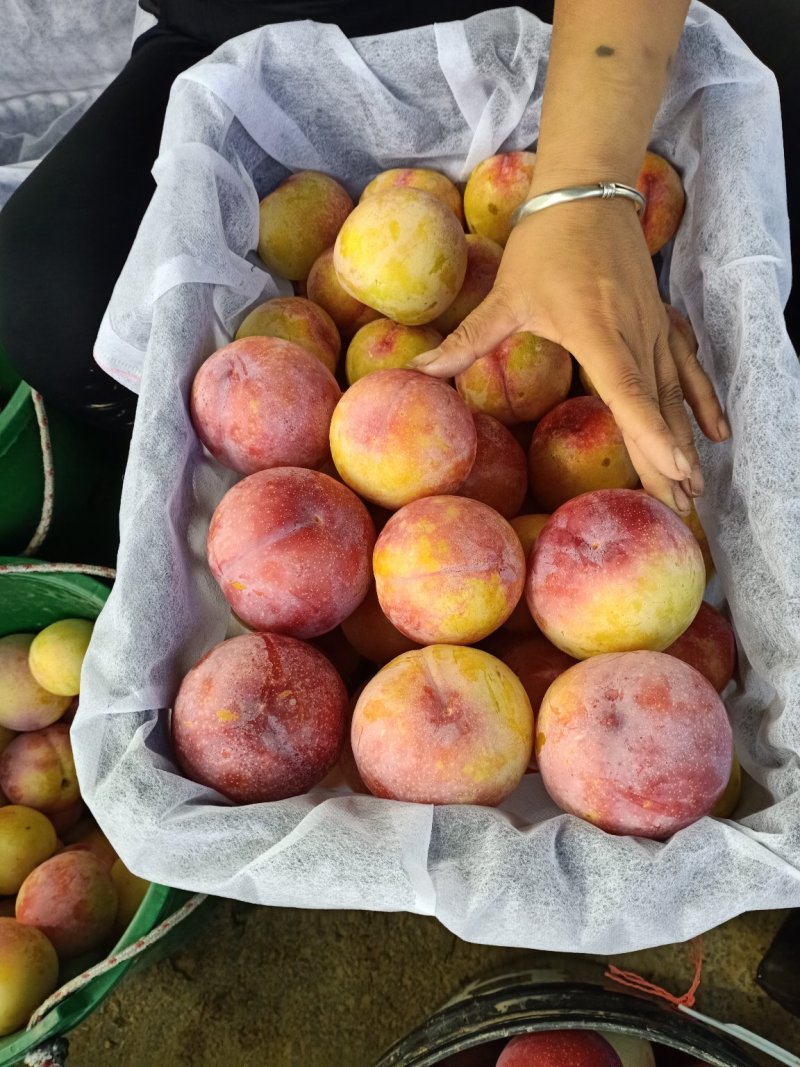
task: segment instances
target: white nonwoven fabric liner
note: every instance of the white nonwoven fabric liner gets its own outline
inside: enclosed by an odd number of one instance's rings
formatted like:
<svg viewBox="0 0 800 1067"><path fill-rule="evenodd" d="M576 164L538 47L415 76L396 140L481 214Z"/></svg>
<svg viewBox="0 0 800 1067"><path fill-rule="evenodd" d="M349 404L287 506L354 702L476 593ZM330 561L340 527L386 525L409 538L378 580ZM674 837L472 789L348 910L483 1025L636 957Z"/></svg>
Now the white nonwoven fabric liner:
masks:
<svg viewBox="0 0 800 1067"><path fill-rule="evenodd" d="M348 42L335 27L304 22L266 28L232 41L176 80L155 172L159 185L102 325L97 361L141 394L123 495L118 577L88 653L73 741L83 795L126 864L141 875L167 884L272 905L432 913L463 939L492 944L609 953L686 939L745 910L800 905L800 504L800 377L781 314L791 274L776 82L718 15L693 4L652 140L681 170L689 199L664 280L671 302L688 311L732 425L733 441L720 447L699 441L708 489L699 506L740 642L740 681L727 696L738 752L751 780L738 821L704 819L662 843L611 836L553 807L536 776L529 776L501 808L413 805L321 789L284 802L235 807L215 792L182 778L171 759L167 711L184 673L228 632L231 615L205 564L205 537L212 510L235 477L202 453L186 411L190 382L203 360L230 336L253 303L289 289L268 276L255 258L259 201L290 169L315 168L343 178L354 196L380 170L409 162L434 167L459 180L494 151L528 147L536 139L550 28L519 8L397 34Z"/></svg>

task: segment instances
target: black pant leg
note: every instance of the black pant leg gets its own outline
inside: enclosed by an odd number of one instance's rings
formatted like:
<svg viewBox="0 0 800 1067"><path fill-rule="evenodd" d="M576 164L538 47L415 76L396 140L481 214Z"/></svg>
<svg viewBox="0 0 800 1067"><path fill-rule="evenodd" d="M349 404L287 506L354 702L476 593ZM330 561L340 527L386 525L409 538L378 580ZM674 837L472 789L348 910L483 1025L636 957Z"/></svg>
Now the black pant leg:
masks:
<svg viewBox="0 0 800 1067"><path fill-rule="evenodd" d="M30 174L0 213L0 341L20 376L55 406L85 422L129 432L135 408L135 396L112 379L93 362L92 351L99 324L155 186L150 171L156 157L170 88L175 77L209 52L205 44L158 29L142 40L124 69L72 129Z"/></svg>

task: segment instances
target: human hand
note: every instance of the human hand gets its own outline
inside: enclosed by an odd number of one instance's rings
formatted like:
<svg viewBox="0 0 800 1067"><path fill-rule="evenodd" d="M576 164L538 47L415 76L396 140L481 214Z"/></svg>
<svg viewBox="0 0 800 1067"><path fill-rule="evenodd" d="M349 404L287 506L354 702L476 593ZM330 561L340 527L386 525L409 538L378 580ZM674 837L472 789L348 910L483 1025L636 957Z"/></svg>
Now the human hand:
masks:
<svg viewBox="0 0 800 1067"><path fill-rule="evenodd" d="M645 490L685 515L691 508L691 497L703 493L703 478L684 399L688 402L702 431L712 440L722 441L730 435L719 401L686 333L672 326L660 294L637 214L630 203L621 199L588 201L561 205L530 215L514 229L507 244L493 289L486 298L438 348L416 359L415 368L443 379L460 373L514 332L526 330L558 343L574 355L613 414Z"/></svg>

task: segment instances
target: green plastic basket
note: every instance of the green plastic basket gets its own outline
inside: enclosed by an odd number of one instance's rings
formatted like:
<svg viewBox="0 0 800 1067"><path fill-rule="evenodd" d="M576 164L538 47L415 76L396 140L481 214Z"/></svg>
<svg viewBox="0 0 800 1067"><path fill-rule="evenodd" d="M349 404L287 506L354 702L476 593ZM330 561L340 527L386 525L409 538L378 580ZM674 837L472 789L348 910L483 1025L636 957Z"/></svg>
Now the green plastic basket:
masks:
<svg viewBox="0 0 800 1067"><path fill-rule="evenodd" d="M109 587L94 578L76 574L31 573L0 574L0 637L15 632L34 632L53 622L66 617L96 618L108 597ZM0 1039L0 1067L8 1067L19 1062L29 1051L46 1040L65 1034L88 1016L114 988L131 968L160 956L188 931L185 924L178 924L164 937L132 959L117 964L65 998L30 1030L22 1030ZM152 883L132 921L111 954L116 954L147 934L188 900L192 894ZM88 966L86 958L67 962L61 969L60 980L65 983ZM25 564L37 561L0 556L0 564Z"/></svg>

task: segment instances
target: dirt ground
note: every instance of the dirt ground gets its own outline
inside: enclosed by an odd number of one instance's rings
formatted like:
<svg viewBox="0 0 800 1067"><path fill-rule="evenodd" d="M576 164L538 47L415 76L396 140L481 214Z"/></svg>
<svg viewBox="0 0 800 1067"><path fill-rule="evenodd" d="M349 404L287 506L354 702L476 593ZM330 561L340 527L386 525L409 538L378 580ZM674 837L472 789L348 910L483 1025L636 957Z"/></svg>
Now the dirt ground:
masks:
<svg viewBox="0 0 800 1067"><path fill-rule="evenodd" d="M171 957L135 972L71 1037L70 1067L259 1067L371 1067L386 1048L422 1022L437 1007L470 980L511 961L534 965L538 954L469 944L459 940L433 918L407 915L260 908L216 900L200 917L190 937ZM764 911L735 919L704 936L705 966L696 1008L721 1020L739 1022L800 1055L800 1023L772 1001L754 983L755 970L781 922L784 913ZM617 965L637 972L680 995L691 983L693 967L686 945L676 945L612 958Z"/></svg>

